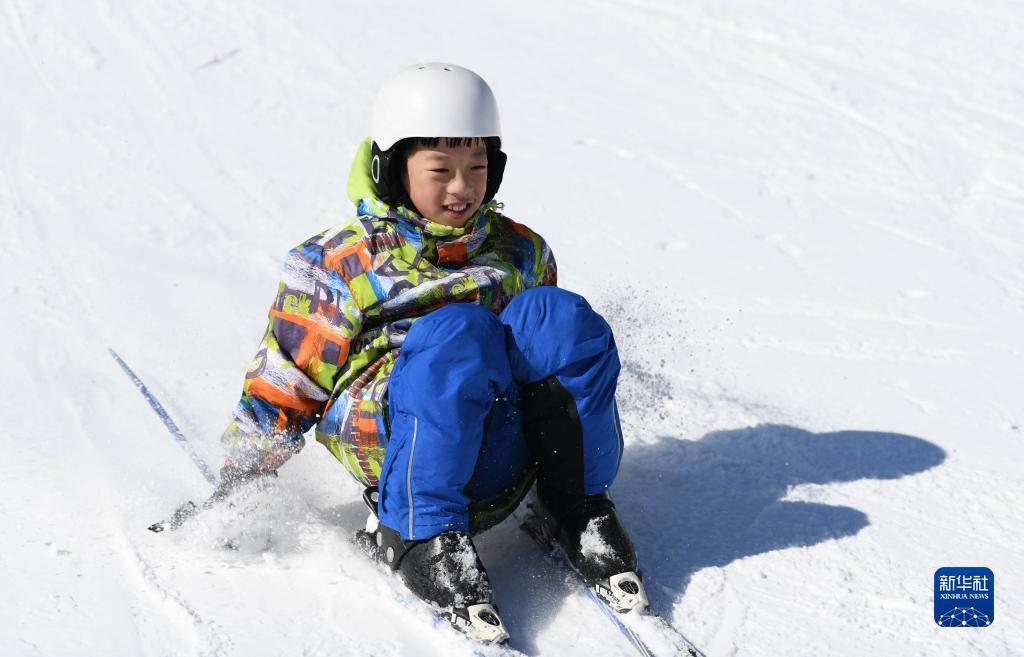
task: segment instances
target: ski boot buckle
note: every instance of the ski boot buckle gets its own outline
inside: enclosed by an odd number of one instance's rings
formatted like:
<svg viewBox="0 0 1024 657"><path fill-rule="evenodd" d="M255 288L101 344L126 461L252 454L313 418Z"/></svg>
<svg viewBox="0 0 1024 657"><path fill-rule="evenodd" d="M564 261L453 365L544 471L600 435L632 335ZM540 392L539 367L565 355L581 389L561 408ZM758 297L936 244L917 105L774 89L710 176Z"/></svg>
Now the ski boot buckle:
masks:
<svg viewBox="0 0 1024 657"><path fill-rule="evenodd" d="M624 613L637 608L642 610L648 608L649 602L642 581L637 573L630 571L611 576L609 579L597 582L593 587L595 593L617 612Z"/></svg>
<svg viewBox="0 0 1024 657"><path fill-rule="evenodd" d="M477 641L487 644L498 644L505 643L511 637L500 618L497 610L492 604L483 603L468 606L468 607L449 610L448 615L450 621L455 628Z"/></svg>

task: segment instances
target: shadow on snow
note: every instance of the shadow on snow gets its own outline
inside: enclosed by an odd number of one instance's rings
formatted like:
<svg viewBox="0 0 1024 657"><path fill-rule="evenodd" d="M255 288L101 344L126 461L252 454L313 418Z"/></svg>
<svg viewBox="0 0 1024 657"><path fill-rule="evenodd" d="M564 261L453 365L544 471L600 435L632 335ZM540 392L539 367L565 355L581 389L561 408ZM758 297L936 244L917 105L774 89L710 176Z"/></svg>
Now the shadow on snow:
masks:
<svg viewBox="0 0 1024 657"><path fill-rule="evenodd" d="M634 538L655 608L667 612L677 597L683 594L693 574L704 567L725 565L737 559L789 547L810 546L831 539L852 536L870 524L867 514L855 508L810 502L784 500L791 487L806 484L825 484L863 479L895 479L927 470L945 461L945 452L934 444L912 436L885 432L845 431L818 434L785 425L761 425L755 427L709 433L697 442L666 437L653 444L631 446L626 452L614 492L621 513Z"/></svg>
<svg viewBox="0 0 1024 657"><path fill-rule="evenodd" d="M831 539L855 535L870 523L866 513L850 507L783 499L794 485L846 482L862 479L896 479L927 470L944 462L945 452L934 444L912 436L885 432L849 431L815 434L792 426L764 425L710 433L697 442L664 437L652 444L633 444L627 449L613 492L620 513L636 544L653 609L668 614L696 572L705 567L725 565L737 559L789 547L810 546ZM509 520L476 540L494 581L499 605L504 598L512 604L502 608L516 648L532 655L539 650L533 640L566 601L564 571L548 562L537 566L538 549Z"/></svg>

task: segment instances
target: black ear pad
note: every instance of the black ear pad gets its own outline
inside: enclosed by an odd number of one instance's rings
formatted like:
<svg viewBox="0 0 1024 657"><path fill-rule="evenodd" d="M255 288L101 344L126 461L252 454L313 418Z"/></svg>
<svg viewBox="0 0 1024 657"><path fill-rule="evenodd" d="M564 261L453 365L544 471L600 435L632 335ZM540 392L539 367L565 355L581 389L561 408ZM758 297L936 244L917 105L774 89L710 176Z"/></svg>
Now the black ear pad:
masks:
<svg viewBox="0 0 1024 657"><path fill-rule="evenodd" d="M497 192L503 179L503 175L507 160L507 155L498 148L488 150L488 164L487 185L482 203L486 203L493 199Z"/></svg>
<svg viewBox="0 0 1024 657"><path fill-rule="evenodd" d="M382 152L375 141L371 148L372 155L371 164L371 177L377 190L378 196L383 202L393 205L404 201L405 192L401 182L401 175L396 175L395 166L400 163L401 158L395 157L398 149L394 147Z"/></svg>

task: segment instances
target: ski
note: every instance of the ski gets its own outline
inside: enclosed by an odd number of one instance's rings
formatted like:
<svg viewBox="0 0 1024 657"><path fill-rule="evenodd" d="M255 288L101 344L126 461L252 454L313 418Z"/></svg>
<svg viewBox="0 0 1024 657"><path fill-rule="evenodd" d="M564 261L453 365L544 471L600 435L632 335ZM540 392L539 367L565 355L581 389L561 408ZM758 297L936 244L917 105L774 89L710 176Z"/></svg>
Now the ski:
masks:
<svg viewBox="0 0 1024 657"><path fill-rule="evenodd" d="M127 364L112 348L107 348L110 354L144 397L150 406L174 438L185 451L204 478L210 485L216 487L218 483L217 477L194 449L191 443L146 385ZM179 508L178 513L184 512Z"/></svg>
<svg viewBox="0 0 1024 657"><path fill-rule="evenodd" d="M641 657L706 657L699 649L667 620L647 608L645 595L639 580L634 579L633 586L642 602L636 609L624 613L616 610L610 602L611 590L601 584L588 587L573 567L563 549L547 535L536 519L532 504L527 504L528 510L524 515L515 514L521 529L540 545L549 555L554 556L561 566L570 571L589 599Z"/></svg>

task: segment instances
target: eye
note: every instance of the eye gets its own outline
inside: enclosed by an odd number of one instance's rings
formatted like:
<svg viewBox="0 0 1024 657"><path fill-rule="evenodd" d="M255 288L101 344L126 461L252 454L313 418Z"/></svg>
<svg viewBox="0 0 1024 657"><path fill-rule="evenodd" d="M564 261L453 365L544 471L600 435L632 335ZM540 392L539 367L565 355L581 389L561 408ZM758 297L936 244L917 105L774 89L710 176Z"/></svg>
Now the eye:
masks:
<svg viewBox="0 0 1024 657"><path fill-rule="evenodd" d="M431 172L438 173L447 173L449 169L443 168L434 168L436 169L432 169L428 170Z"/></svg>
<svg viewBox="0 0 1024 657"><path fill-rule="evenodd" d="M485 165L478 165L471 168L475 171L479 171L486 170L487 166Z"/></svg>

